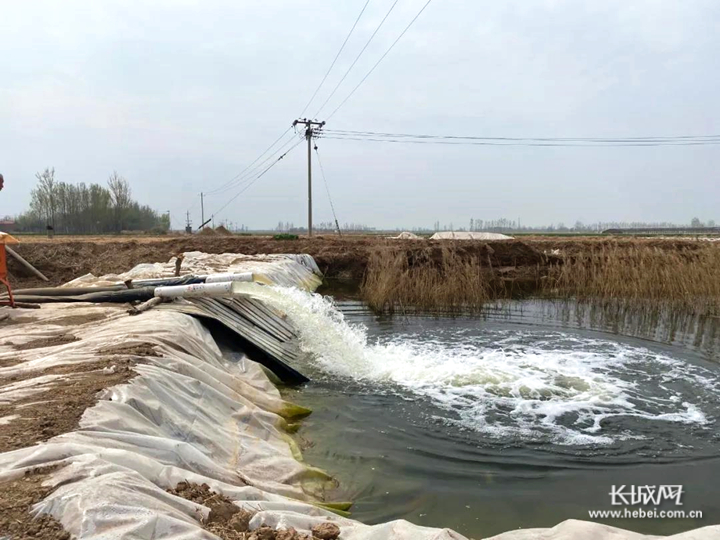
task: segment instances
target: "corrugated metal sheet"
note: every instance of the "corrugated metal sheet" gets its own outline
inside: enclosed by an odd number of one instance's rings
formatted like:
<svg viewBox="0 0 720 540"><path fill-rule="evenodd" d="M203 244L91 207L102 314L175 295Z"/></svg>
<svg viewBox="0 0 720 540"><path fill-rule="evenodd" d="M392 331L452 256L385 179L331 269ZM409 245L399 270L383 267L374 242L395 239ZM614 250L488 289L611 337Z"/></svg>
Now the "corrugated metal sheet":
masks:
<svg viewBox="0 0 720 540"><path fill-rule="evenodd" d="M208 298L191 298L177 299L170 303L162 304L156 308L173 310L197 317L215 320L238 336L241 342L255 360L269 368L286 384L299 384L310 380L295 369L298 364L301 353L295 330L282 314L258 300L244 297L230 299Z"/></svg>

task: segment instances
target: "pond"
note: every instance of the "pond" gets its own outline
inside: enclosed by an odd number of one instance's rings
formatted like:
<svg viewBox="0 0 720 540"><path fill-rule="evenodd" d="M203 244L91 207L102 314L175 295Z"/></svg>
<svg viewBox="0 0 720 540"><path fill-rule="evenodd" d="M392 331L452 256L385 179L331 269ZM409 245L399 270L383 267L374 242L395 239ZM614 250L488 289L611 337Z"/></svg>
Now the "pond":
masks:
<svg viewBox="0 0 720 540"><path fill-rule="evenodd" d="M340 481L332 500L353 500L352 517L370 524L400 518L422 525L451 528L475 539L518 528L550 527L566 519L589 519L588 511L623 509L610 503L612 486L682 486L681 506L666 500L659 509L703 511L703 519L592 519L642 533L669 534L719 522L720 509L720 437L716 424L720 411L717 320L671 316L663 318L614 310L590 310L574 304L533 301L506 303L477 316L434 317L422 316L377 317L357 301L332 302L317 295L285 291L274 300L299 327L307 357L302 369L313 381L298 389L284 391L285 397L314 411L299 430L306 462L329 472Z"/></svg>

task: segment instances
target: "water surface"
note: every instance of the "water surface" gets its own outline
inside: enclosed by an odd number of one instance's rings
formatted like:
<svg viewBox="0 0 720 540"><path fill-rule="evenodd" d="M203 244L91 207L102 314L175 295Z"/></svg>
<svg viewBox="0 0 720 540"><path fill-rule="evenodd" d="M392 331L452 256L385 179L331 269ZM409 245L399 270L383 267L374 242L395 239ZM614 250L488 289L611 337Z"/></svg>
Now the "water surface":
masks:
<svg viewBox="0 0 720 540"><path fill-rule="evenodd" d="M629 314L600 318L575 308L534 301L511 305L476 317L375 317L358 302L341 302L335 307L319 297L287 291L276 301L301 329L308 356L302 370L314 380L286 397L315 410L298 433L309 445L304 452L306 461L335 475L341 483L333 498L354 500L353 517L371 524L401 517L422 525L453 528L470 537L480 538L516 528L552 526L565 519L588 519L588 510L611 509L609 493L612 485L684 485L683 509L704 511L703 520L615 520L606 523L645 533L667 534L720 522L720 472L716 419L720 414L720 373L717 366L715 325L711 323L654 321L642 332Z"/></svg>

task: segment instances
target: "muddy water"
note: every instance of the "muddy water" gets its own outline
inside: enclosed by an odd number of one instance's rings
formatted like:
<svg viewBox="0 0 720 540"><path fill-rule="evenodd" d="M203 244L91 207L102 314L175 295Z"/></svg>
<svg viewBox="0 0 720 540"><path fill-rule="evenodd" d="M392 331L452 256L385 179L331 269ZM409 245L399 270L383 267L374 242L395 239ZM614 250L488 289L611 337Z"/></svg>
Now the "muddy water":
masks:
<svg viewBox="0 0 720 540"><path fill-rule="evenodd" d="M480 317L374 317L358 302L341 302L334 306L318 297L285 290L272 298L300 326L307 358L304 370L314 382L287 393L290 399L315 409L298 434L313 444L303 452L307 461L336 475L341 486L333 498L354 500L353 517L369 523L401 518L423 525L453 528L475 539L520 527L548 527L566 519L588 519L588 510L614 509L609 494L613 485L683 485L682 507L666 502L661 509L702 510L704 519L615 519L602 522L641 532L663 535L720 522L720 433L717 428L720 406L717 320L673 317L660 319L651 314L599 313L578 306L531 302L507 304Z"/></svg>

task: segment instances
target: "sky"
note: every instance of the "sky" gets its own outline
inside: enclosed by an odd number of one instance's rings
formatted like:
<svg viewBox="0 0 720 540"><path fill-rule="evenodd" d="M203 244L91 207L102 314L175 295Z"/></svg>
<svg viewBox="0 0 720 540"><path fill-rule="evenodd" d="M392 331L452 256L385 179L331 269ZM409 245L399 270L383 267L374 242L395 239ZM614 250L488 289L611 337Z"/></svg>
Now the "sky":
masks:
<svg viewBox="0 0 720 540"><path fill-rule="evenodd" d="M274 227L278 222L307 223L307 152L303 142L243 192L248 183L225 185L253 161L299 117L346 37L366 0L269 0L261 2L166 0L89 1L0 0L0 170L6 181L0 196L0 215L14 215L26 210L37 172L54 166L57 181L104 184L114 170L129 180L135 200L171 215L174 228L183 226L188 209L194 227L200 224L200 192L206 192L205 215L254 228ZM328 120L327 129L495 137L622 137L720 134L720 3L715 0L434 0L352 97ZM431 227L436 222L466 227L470 219L520 219L523 224L625 221L672 221L686 224L693 216L720 221L720 146L618 147L603 148L447 146L322 139L316 141L338 220L383 228ZM331 101L316 117L322 121L340 104L425 4L426 0L400 0ZM304 116L313 116L396 0L370 0L336 65ZM332 220L331 208L318 166L314 161L314 222ZM292 129L279 144L294 144Z"/></svg>

